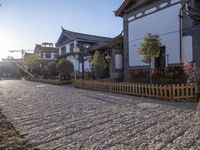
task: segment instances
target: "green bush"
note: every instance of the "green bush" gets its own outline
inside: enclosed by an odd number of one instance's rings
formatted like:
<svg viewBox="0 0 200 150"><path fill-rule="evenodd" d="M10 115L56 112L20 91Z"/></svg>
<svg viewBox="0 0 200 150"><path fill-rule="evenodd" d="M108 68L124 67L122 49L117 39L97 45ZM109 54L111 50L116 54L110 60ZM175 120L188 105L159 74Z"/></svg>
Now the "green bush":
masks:
<svg viewBox="0 0 200 150"><path fill-rule="evenodd" d="M56 65L56 69L60 76L64 76L64 80L66 75L67 76L70 78L70 72L71 74L74 70L74 67L72 62L68 60L65 60L64 58L60 60Z"/></svg>
<svg viewBox="0 0 200 150"><path fill-rule="evenodd" d="M50 77L56 76L57 74L56 67L56 63L54 62L49 62L45 68L45 69Z"/></svg>

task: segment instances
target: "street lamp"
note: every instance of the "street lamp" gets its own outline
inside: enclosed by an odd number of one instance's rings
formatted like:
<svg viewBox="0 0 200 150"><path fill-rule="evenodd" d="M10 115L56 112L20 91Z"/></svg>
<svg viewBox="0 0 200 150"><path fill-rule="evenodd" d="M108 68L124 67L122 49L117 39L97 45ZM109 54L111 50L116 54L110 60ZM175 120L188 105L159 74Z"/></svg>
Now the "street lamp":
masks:
<svg viewBox="0 0 200 150"><path fill-rule="evenodd" d="M84 63L85 59L84 61L85 57L85 50L89 48L90 46L90 44L86 43L81 43L79 46L79 47L81 51L81 56L82 70L82 80L84 80L84 71L85 71L84 67Z"/></svg>
<svg viewBox="0 0 200 150"><path fill-rule="evenodd" d="M105 59L108 63L109 61L110 63L111 57L108 53L106 57L105 55Z"/></svg>

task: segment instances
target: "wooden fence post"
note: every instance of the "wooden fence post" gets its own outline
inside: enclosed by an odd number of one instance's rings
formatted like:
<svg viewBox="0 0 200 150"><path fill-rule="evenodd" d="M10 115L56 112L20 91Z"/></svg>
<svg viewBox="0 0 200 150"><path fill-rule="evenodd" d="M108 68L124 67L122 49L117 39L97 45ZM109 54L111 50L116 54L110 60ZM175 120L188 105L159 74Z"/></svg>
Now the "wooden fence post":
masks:
<svg viewBox="0 0 200 150"><path fill-rule="evenodd" d="M175 100L175 85L173 83L171 87L172 88L171 91L171 100Z"/></svg>

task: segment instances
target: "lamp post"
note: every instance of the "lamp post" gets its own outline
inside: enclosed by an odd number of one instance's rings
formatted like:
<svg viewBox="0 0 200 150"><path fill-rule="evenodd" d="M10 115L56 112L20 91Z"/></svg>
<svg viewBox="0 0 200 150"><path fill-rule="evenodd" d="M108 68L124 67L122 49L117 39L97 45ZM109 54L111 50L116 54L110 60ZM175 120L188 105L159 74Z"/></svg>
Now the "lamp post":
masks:
<svg viewBox="0 0 200 150"><path fill-rule="evenodd" d="M85 57L85 50L87 50L90 46L90 44L86 43L80 43L79 46L81 52L81 56L82 70L82 80L84 80L85 76L84 78L85 65L84 67Z"/></svg>

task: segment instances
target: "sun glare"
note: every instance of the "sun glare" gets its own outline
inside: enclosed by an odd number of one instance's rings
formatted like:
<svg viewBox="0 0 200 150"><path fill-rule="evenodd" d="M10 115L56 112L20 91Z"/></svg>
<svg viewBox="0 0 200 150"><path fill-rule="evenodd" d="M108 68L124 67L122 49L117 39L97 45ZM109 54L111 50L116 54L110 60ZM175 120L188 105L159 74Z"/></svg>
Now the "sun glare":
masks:
<svg viewBox="0 0 200 150"><path fill-rule="evenodd" d="M2 58L5 58L9 56L17 58L21 57L19 53L10 53L9 50L21 49L20 48L20 42L19 38L18 38L16 33L9 30L5 28L0 28L0 62Z"/></svg>

